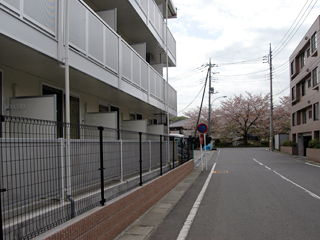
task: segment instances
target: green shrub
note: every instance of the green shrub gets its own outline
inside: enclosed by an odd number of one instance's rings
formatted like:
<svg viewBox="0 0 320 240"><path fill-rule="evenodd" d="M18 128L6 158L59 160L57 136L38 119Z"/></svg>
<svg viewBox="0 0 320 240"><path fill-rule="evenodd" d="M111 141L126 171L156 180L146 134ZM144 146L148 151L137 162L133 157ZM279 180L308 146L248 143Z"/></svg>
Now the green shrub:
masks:
<svg viewBox="0 0 320 240"><path fill-rule="evenodd" d="M215 139L215 144L219 144L220 143L220 139Z"/></svg>
<svg viewBox="0 0 320 240"><path fill-rule="evenodd" d="M314 149L320 148L320 144L319 139L313 139L311 140L310 140L308 144L308 148L316 148Z"/></svg>
<svg viewBox="0 0 320 240"><path fill-rule="evenodd" d="M297 145L297 143L295 142L290 141L292 140L286 140L282 142L282 145L285 146L292 147L296 147Z"/></svg>

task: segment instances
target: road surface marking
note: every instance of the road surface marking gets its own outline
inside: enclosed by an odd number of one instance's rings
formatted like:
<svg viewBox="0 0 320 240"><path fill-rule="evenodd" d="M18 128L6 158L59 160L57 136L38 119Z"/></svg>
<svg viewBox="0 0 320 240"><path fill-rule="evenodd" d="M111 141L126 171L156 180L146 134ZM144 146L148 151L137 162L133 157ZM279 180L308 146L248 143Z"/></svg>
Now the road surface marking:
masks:
<svg viewBox="0 0 320 240"><path fill-rule="evenodd" d="M317 199L318 200L320 200L320 196L317 195L303 187L294 182L289 179L285 177L279 173L275 171L253 158L253 160L266 168L273 171L273 172L279 176L283 179L292 184L301 189L308 194L313 197ZM308 164L307 162L306 164Z"/></svg>
<svg viewBox="0 0 320 240"><path fill-rule="evenodd" d="M226 173L230 173L227 171L213 171L214 174Z"/></svg>
<svg viewBox="0 0 320 240"><path fill-rule="evenodd" d="M320 197L317 195L306 189L292 181L282 175L275 171L273 171L273 172L285 180L289 182L298 187L313 197L319 200L320 200Z"/></svg>
<svg viewBox="0 0 320 240"><path fill-rule="evenodd" d="M313 164L306 162L305 163L305 164L316 167L320 168L320 166L318 165Z"/></svg>
<svg viewBox="0 0 320 240"><path fill-rule="evenodd" d="M178 238L177 236L177 240L185 240L187 236L192 224L200 205L202 201L204 195L208 186L214 171L216 164L215 162L209 175L207 178L205 183L196 200L180 232Z"/></svg>
<svg viewBox="0 0 320 240"><path fill-rule="evenodd" d="M253 157L253 160L262 166L263 166L263 164L255 159Z"/></svg>

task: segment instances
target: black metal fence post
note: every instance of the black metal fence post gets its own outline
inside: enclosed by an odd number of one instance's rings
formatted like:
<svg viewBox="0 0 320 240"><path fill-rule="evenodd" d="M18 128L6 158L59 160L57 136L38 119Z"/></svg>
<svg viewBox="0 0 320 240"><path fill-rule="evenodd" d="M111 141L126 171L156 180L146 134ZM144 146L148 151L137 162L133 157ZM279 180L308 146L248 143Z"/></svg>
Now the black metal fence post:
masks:
<svg viewBox="0 0 320 240"><path fill-rule="evenodd" d="M140 165L140 181L139 185L142 186L143 182L142 181L142 132L139 132L139 143L140 159L139 161Z"/></svg>
<svg viewBox="0 0 320 240"><path fill-rule="evenodd" d="M173 152L173 156L172 169L174 169L175 153L175 144L174 137L172 142L174 143L172 143L173 147L172 145Z"/></svg>
<svg viewBox="0 0 320 240"><path fill-rule="evenodd" d="M1 226L0 235L0 240L3 240L4 239L3 232L3 227L2 212L2 196L1 198L2 194L1 193L6 191L6 189L1 189L1 178L0 180L0 222Z"/></svg>
<svg viewBox="0 0 320 240"><path fill-rule="evenodd" d="M0 234L0 239L2 240L4 239L3 232L3 227L2 210L2 192L5 192L6 190L4 187L2 190L1 181L2 180L0 177L0 223L1 227ZM0 137L2 137L2 123L3 123L5 119L4 116L1 115L0 118L1 119L0 126L0 135L1 133ZM1 165L2 167L2 162Z"/></svg>
<svg viewBox="0 0 320 240"><path fill-rule="evenodd" d="M162 170L162 135L160 135L160 175L161 177L163 173Z"/></svg>
<svg viewBox="0 0 320 240"><path fill-rule="evenodd" d="M183 138L180 138L180 142L181 154L181 160L180 164L181 164L185 163L182 161L184 161L183 156L184 158L184 151Z"/></svg>
<svg viewBox="0 0 320 240"><path fill-rule="evenodd" d="M103 133L104 127L101 126L99 127L98 128L100 136L100 142L99 140L100 146L100 166L99 171L100 169L101 185L101 199L100 204L103 206L106 201L105 197L104 196L104 171L103 156Z"/></svg>

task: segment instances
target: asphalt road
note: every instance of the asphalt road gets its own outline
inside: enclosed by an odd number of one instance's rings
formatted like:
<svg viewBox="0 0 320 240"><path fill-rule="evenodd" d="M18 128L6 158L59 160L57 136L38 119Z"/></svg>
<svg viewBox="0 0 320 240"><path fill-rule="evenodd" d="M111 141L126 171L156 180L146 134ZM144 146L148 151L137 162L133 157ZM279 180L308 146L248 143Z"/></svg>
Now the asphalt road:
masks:
<svg viewBox="0 0 320 240"><path fill-rule="evenodd" d="M240 149L219 149L212 157L208 165L208 170L202 172L186 193L167 216L163 222L149 238L150 240L179 239L200 239L320 239L320 167L309 165L291 156L268 151L263 148ZM204 193L203 197L199 197L200 192ZM192 214L194 218L189 219ZM195 204L197 199L199 204Z"/></svg>

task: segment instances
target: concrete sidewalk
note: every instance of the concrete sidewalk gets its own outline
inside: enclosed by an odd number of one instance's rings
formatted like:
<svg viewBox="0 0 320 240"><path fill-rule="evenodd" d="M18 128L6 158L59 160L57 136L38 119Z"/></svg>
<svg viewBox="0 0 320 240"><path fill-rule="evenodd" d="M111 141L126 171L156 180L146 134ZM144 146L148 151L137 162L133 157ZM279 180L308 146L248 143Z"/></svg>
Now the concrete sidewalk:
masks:
<svg viewBox="0 0 320 240"><path fill-rule="evenodd" d="M201 161L198 161L201 156L200 151L196 150L194 152L195 166L196 164L194 171L190 174L183 180L173 189L164 197L159 201L143 215L137 220L133 223L123 232L115 239L120 240L143 240L148 238L156 229L160 225L171 210L175 205L182 197L189 188L197 178L201 172ZM207 151L207 160L209 161L214 153L214 151ZM204 151L201 153L204 155Z"/></svg>

